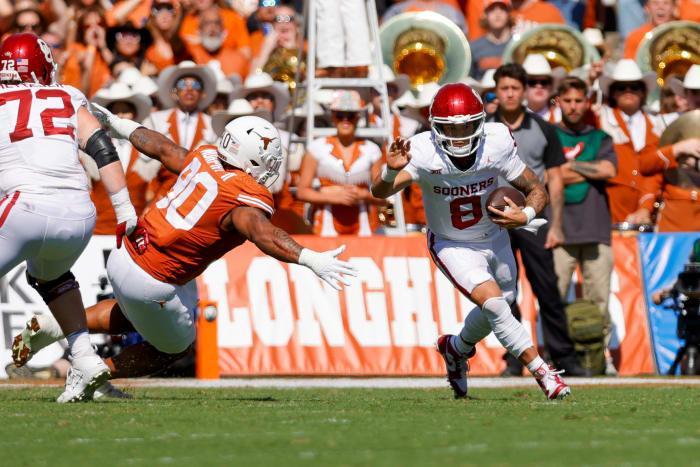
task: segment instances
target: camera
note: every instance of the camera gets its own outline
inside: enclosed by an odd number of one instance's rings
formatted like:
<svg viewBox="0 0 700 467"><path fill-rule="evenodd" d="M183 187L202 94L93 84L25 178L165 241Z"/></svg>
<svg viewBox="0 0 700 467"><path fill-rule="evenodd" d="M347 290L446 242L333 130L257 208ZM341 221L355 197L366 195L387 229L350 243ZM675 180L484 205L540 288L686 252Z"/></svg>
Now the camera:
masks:
<svg viewBox="0 0 700 467"><path fill-rule="evenodd" d="M686 343L678 351L675 359L669 370L668 374L675 374L677 367L681 363L681 374L700 374L700 365L698 361L698 351L700 347L700 262L692 262L685 265L676 282L666 296L673 299L673 304L669 307L675 311L678 317L677 328L676 332L679 339L683 339Z"/></svg>

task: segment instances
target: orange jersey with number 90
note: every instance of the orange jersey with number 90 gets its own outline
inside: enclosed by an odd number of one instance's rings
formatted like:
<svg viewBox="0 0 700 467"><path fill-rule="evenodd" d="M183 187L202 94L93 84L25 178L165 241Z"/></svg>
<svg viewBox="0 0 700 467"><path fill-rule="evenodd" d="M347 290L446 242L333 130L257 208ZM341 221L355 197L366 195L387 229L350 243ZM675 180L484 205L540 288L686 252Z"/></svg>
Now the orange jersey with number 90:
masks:
<svg viewBox="0 0 700 467"><path fill-rule="evenodd" d="M156 279L164 282L183 285L201 274L209 264L246 240L238 231L226 231L219 225L224 216L236 206L251 206L262 210L270 217L273 213L273 198L270 192L249 175L239 169L229 170L223 168L215 146L202 146L187 156L184 167L172 189L150 209L144 219L151 243L143 255L139 255L130 242L126 242L129 253L137 264Z"/></svg>

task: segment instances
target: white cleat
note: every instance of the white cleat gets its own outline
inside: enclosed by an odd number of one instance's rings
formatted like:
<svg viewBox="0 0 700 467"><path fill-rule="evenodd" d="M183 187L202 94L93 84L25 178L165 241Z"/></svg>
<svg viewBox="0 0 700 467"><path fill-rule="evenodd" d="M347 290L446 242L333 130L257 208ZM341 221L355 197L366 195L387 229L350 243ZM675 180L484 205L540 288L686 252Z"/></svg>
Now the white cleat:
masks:
<svg viewBox="0 0 700 467"><path fill-rule="evenodd" d="M107 381L95 390L93 396L93 400L101 398L120 399L132 399L133 396L120 390L112 385L109 381Z"/></svg>
<svg viewBox="0 0 700 467"><path fill-rule="evenodd" d="M558 399L562 399L570 394L570 388L559 375L563 373L563 370L557 371L544 362L534 374L536 380L548 399L553 400Z"/></svg>
<svg viewBox="0 0 700 467"><path fill-rule="evenodd" d="M57 399L57 403L67 403L91 400L96 389L101 386L111 377L111 373L109 369L100 357L95 354L76 358L72 361L72 367L68 370L64 392Z"/></svg>
<svg viewBox="0 0 700 467"><path fill-rule="evenodd" d="M34 315L26 324L25 328L21 333L14 337L12 348L12 355L15 366L20 367L24 366L38 351L51 344L63 338L63 334L56 320L50 315Z"/></svg>

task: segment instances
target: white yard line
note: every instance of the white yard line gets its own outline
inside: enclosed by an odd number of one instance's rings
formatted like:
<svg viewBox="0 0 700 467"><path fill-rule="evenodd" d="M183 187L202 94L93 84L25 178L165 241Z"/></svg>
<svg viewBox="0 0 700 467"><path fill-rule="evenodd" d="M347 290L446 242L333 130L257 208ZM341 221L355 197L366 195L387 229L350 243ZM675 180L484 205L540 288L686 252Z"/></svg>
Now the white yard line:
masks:
<svg viewBox="0 0 700 467"><path fill-rule="evenodd" d="M306 378L292 377L284 378L278 377L252 378L228 378L216 380L181 379L124 379L115 381L115 385L120 387L171 388L336 388L447 388L447 383L444 378L424 377L397 377L353 378L341 377L333 378L311 377ZM673 377L605 378L577 378L573 377L566 380L572 386L632 386L643 385L666 386L700 386L700 378ZM496 388L529 387L535 385L534 381L529 377L505 378L475 377L469 379L470 388ZM31 387L59 387L59 383L36 384L16 383L0 383L0 389L15 389Z"/></svg>

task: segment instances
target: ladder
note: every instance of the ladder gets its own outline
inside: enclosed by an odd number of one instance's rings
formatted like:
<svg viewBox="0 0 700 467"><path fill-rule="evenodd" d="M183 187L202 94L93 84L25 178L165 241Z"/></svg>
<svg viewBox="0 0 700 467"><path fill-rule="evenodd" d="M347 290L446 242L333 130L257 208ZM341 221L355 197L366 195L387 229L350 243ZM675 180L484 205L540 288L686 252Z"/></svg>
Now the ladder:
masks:
<svg viewBox="0 0 700 467"><path fill-rule="evenodd" d="M303 143L308 146L315 138L335 135L337 131L335 127L315 127L313 103L320 89L347 89L364 90L375 89L381 97L381 111L382 127L357 127L355 135L360 138L371 139L381 139L389 145L393 138L393 117L390 111L388 93L382 70L383 61L380 42L377 12L374 0L365 0L373 55L372 70L367 78L316 78L317 24L317 11L316 2L326 0L304 0L303 9L303 23L300 28L297 63L301 64L305 37L308 33L308 48L306 56L306 80L301 82L301 66L297 67L295 78L296 85L293 90L291 114L287 128L290 135L290 146L295 143ZM402 235L406 232L401 193L393 195L393 208L396 228L385 228L386 235ZM298 95L302 95L307 102L306 109L306 135L302 138L294 135L295 110L300 106Z"/></svg>

